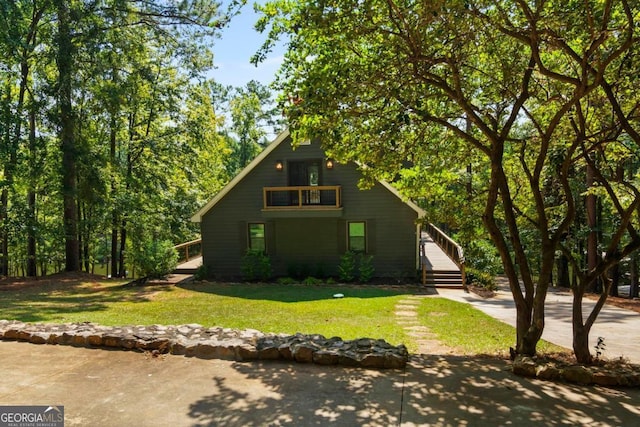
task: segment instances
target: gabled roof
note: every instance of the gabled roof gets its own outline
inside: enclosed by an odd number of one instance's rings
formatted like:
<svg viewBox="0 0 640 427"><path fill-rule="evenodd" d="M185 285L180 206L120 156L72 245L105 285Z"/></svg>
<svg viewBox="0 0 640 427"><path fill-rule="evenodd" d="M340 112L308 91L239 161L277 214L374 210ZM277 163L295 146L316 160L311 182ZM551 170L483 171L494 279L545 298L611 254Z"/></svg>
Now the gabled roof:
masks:
<svg viewBox="0 0 640 427"><path fill-rule="evenodd" d="M288 128L279 134L271 144L270 144L237 175L219 192L204 206L195 214L191 218L191 222L201 222L203 216L221 200L260 163L285 140L289 137L290 133ZM422 218L426 212L411 201L406 199L390 184L384 181L378 180L379 183L412 209Z"/></svg>
<svg viewBox="0 0 640 427"><path fill-rule="evenodd" d="M259 164L289 136L289 132L287 128L279 134L271 144L270 144L257 156L237 175L219 192L204 206L195 214L191 218L191 222L200 222L204 214L205 214L223 198Z"/></svg>

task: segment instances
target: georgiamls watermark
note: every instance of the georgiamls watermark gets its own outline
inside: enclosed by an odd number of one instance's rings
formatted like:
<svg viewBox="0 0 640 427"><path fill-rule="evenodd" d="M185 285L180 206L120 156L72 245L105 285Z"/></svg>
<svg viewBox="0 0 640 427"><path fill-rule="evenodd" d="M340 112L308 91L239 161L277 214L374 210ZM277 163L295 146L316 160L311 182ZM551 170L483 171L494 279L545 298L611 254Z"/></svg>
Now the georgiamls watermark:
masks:
<svg viewBox="0 0 640 427"><path fill-rule="evenodd" d="M64 406L0 406L0 427L64 427Z"/></svg>

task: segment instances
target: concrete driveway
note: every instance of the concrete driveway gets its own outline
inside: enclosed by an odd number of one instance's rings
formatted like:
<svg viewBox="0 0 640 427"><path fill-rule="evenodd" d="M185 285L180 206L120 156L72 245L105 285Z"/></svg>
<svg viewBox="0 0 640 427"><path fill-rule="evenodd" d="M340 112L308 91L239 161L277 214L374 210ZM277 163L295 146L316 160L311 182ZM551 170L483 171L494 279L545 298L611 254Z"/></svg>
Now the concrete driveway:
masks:
<svg viewBox="0 0 640 427"><path fill-rule="evenodd" d="M590 332L590 349L594 355L598 337L603 337L606 346L603 356L611 359L623 357L634 363L640 363L640 314L632 311L605 304ZM572 349L572 295L569 291L553 289L548 293L545 306L545 327L542 338L555 344ZM506 287L500 287L494 298L484 299L473 293L465 293L458 290L438 289L436 294L450 299L468 303L495 318L514 326L516 322L515 305L510 290ZM596 302L584 297L583 304L583 311L585 319Z"/></svg>
<svg viewBox="0 0 640 427"><path fill-rule="evenodd" d="M476 426L520 425L543 426L578 425L608 426L637 424L640 414L640 390L574 386L517 377L510 373L507 361L451 356L415 357L405 370L377 370L272 362L243 363L218 360L204 360L171 355L156 357L141 353L34 344L0 341L0 405L64 405L66 426L380 426Z"/></svg>

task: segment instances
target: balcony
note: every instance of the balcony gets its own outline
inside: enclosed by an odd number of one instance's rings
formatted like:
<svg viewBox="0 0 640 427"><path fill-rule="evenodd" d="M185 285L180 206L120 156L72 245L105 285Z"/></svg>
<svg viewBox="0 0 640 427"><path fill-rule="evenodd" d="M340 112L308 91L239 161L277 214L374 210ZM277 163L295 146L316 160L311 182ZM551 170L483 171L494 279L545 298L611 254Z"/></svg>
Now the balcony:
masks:
<svg viewBox="0 0 640 427"><path fill-rule="evenodd" d="M288 187L263 187L263 211L264 216L273 217L294 217L307 216L312 217L325 216L336 217L342 215L341 186L290 186Z"/></svg>

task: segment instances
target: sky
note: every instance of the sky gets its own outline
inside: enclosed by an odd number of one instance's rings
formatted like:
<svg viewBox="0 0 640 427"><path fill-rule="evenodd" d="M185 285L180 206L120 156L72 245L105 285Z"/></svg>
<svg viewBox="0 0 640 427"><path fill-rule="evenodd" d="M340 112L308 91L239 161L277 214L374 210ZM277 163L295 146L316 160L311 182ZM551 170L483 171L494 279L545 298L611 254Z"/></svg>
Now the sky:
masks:
<svg viewBox="0 0 640 427"><path fill-rule="evenodd" d="M266 38L266 34L258 33L253 27L259 16L253 10L253 2L249 1L243 8L241 14L232 19L229 26L222 31L221 38L215 39L213 48L215 69L211 74L215 81L224 85L243 86L251 80L256 80L264 84L272 83L276 72L283 60L284 48L280 46L270 53L267 59L257 67L250 63L250 58L259 48Z"/></svg>

